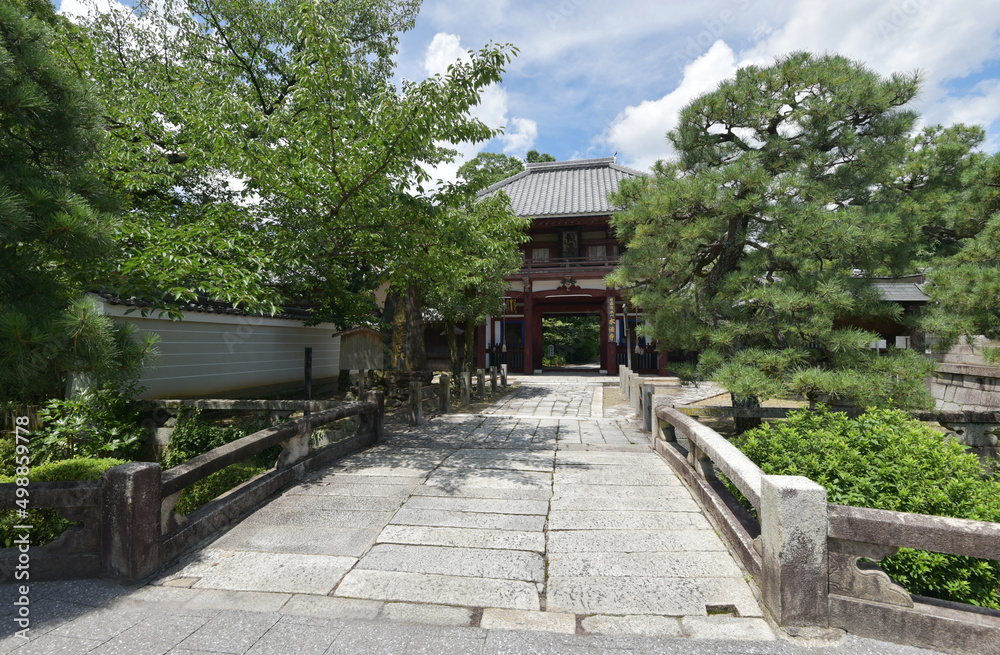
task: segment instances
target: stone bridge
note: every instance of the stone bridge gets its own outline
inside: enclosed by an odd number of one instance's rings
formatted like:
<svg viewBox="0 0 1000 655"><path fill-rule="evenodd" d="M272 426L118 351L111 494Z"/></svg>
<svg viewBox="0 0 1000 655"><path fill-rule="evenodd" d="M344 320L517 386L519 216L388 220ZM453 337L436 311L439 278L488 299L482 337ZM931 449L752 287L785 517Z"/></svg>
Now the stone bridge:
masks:
<svg viewBox="0 0 1000 655"><path fill-rule="evenodd" d="M574 652L714 652L807 653L809 643L787 643L762 615L756 585L742 570L687 489L659 455L615 387L604 387L607 377L523 377L517 390L473 413L443 415L415 428L390 428L379 445L344 458L288 488L204 546L142 585L127 587L101 581L35 583L35 638L24 645L11 635L0 641L0 653L57 652L129 653ZM927 653L847 636L838 643L824 642L823 652ZM715 394L718 390L676 390L678 394Z"/></svg>

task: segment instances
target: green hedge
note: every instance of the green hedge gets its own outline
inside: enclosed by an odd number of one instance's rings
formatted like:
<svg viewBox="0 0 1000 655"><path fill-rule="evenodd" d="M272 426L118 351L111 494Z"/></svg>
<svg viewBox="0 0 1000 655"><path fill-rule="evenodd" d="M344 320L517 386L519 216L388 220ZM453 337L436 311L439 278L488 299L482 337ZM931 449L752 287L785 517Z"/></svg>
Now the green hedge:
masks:
<svg viewBox="0 0 1000 655"><path fill-rule="evenodd" d="M12 526L26 524L34 527L30 532L31 545L37 547L51 542L74 524L61 516L54 509L28 509L28 518L18 518L15 510L0 510L0 541L4 542L4 547L11 547L16 536L22 533ZM109 458L80 458L53 462L28 469L28 479L32 482L46 482L88 480L99 480L107 469L127 462L122 460ZM0 476L0 483L14 482L14 478L10 476Z"/></svg>
<svg viewBox="0 0 1000 655"><path fill-rule="evenodd" d="M219 426L208 423L201 416L200 410L184 408L181 412L163 463L164 469L176 466L192 458L252 433L255 429L249 425L239 425ZM281 445L275 445L253 456L249 461L234 464L205 478L184 489L174 510L181 514L187 514L220 495L272 467L281 451Z"/></svg>
<svg viewBox="0 0 1000 655"><path fill-rule="evenodd" d="M817 412L801 411L791 413L785 421L762 425L733 442L767 474L798 475L808 477L827 489L829 503L996 522L1000 522L1000 480L986 476L979 460L959 443L946 441L943 435L898 410L870 410L853 421L844 414L822 408ZM1000 609L1000 562L905 549L880 564L891 577L915 594Z"/></svg>

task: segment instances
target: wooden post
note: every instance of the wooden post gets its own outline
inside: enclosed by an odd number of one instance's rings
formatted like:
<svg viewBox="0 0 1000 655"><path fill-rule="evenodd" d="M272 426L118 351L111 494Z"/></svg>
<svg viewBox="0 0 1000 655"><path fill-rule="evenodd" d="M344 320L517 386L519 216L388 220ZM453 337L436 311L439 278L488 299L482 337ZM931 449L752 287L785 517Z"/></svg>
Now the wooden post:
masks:
<svg viewBox="0 0 1000 655"><path fill-rule="evenodd" d="M409 382L409 425L414 426L418 426L423 423L422 408L422 383L418 381Z"/></svg>
<svg viewBox="0 0 1000 655"><path fill-rule="evenodd" d="M312 362L312 347L305 347L304 378L304 401L311 401ZM304 410L304 416L310 416L310 411L307 404Z"/></svg>

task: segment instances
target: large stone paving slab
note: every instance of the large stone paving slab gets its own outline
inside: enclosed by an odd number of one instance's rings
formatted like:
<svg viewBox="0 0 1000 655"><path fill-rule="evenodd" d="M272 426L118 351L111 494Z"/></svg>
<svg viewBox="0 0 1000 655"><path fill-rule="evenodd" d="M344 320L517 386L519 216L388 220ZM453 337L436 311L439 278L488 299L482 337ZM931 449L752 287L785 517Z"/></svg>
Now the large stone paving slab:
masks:
<svg viewBox="0 0 1000 655"><path fill-rule="evenodd" d="M545 552L545 535L541 532L523 532L507 530L496 530L438 527L388 525L378 536L378 543L388 543L447 546L462 548L505 549Z"/></svg>
<svg viewBox="0 0 1000 655"><path fill-rule="evenodd" d="M707 616L708 609L735 607L740 616L760 616L760 608L746 584L738 585L724 578L713 577L709 578L681 577L664 578L642 577L549 577L548 584L548 610L588 614L602 613L613 614L650 614L672 616L696 615Z"/></svg>
<svg viewBox="0 0 1000 655"><path fill-rule="evenodd" d="M545 577L545 562L540 554L526 551L406 545L378 544L358 564L357 569L366 569L475 577L543 582Z"/></svg>
<svg viewBox="0 0 1000 655"><path fill-rule="evenodd" d="M480 512L468 512L448 510L420 509L410 509L404 506L392 519L392 525L410 525L444 527L471 528L493 530L508 530L532 532L543 532L545 523L545 516L514 514L503 514Z"/></svg>
<svg viewBox="0 0 1000 655"><path fill-rule="evenodd" d="M331 591L357 560L349 557L244 551L230 552L218 549L207 549L201 556L176 572L175 578L198 578L191 587L198 589L222 589L227 590L326 594Z"/></svg>
<svg viewBox="0 0 1000 655"><path fill-rule="evenodd" d="M335 596L342 597L433 603L453 605L535 610L539 609L539 597L535 583L513 580L502 580L461 576L431 575L415 573L363 570L355 569L348 574L335 592Z"/></svg>

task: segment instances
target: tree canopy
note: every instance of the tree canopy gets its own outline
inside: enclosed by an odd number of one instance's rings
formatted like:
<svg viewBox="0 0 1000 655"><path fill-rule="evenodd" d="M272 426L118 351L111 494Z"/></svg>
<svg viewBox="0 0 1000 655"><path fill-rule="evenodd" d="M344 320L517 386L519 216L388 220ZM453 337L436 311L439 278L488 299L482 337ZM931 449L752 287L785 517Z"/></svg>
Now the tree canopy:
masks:
<svg viewBox="0 0 1000 655"><path fill-rule="evenodd" d="M458 170L458 175L464 182L470 192L475 193L524 170L524 163L515 157L497 153L482 152L462 165Z"/></svg>
<svg viewBox="0 0 1000 655"><path fill-rule="evenodd" d="M73 372L90 375L100 382L133 379L152 343L135 340L127 329L117 327L95 309L93 301L83 297L103 257L114 251L114 235L119 226L113 202L94 173L92 155L100 146L102 134L99 107L91 89L52 55L53 38L49 27L26 7L0 0L0 267L4 272L0 279L0 399L34 403L64 393L67 374ZM57 24L49 10L41 16Z"/></svg>
<svg viewBox="0 0 1000 655"><path fill-rule="evenodd" d="M493 43L450 67L447 73L397 87L393 81L397 34L412 26L419 1L198 0L141 5L134 13L94 13L82 24L88 38L68 39L67 52L80 69L92 76L104 101L109 137L102 171L111 187L127 198L130 218L118 242L123 245L105 272L124 293L156 298L163 305L207 295L267 313L291 298L315 308L315 319L350 324L374 310L369 294L384 278L383 260L398 247L410 224L393 209L397 194L420 193L429 176L424 166L448 160L455 153L437 144L487 140L497 133L469 114L484 87L497 82L514 48Z"/></svg>
<svg viewBox="0 0 1000 655"><path fill-rule="evenodd" d="M922 381L930 366L916 352L899 350L880 355L868 346L878 335L870 327L885 319L901 320L900 306L883 301L871 281L877 273L899 273L909 257L900 257L908 227L885 196L900 184L899 166L914 149L909 136L917 116L905 107L918 91L917 75L880 76L861 64L839 56L797 53L778 59L772 67L750 66L682 109L678 127L667 136L679 155L676 163L657 163L652 177L624 183L614 202L625 209L614 216L613 225L627 248L610 280L643 308L662 347L700 352L700 373L713 376L730 389L737 404L755 404L757 400L791 390L816 398L826 394L866 404L923 406L930 400Z"/></svg>

